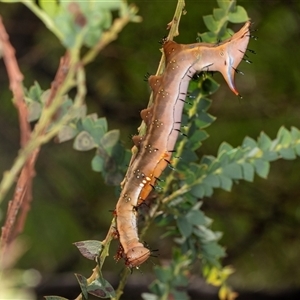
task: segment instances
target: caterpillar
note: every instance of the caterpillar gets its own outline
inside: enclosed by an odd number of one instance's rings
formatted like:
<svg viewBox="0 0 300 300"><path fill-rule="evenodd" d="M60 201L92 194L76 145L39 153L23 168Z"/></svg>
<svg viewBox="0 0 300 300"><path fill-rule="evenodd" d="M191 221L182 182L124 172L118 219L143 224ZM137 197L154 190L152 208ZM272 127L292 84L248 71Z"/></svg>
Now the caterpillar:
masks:
<svg viewBox="0 0 300 300"><path fill-rule="evenodd" d="M115 212L117 224L117 229L120 241L122 256L125 260L125 264L130 268L138 267L150 257L150 250L139 241L137 226L137 208L147 197L153 188L156 181L163 171L170 163L172 155L180 130L182 112L189 83L195 73L203 71L219 71L234 94L239 95L234 82L234 76L237 71L237 67L243 58L250 38L250 21L247 21L243 27L229 39L216 44L198 43L183 45L170 40L164 40L163 49L165 57L165 71L160 75L152 75L147 79L153 92L153 102L151 106L141 111L141 116L147 127L146 134L142 136L133 136L133 142L138 149L137 153L132 158L127 173L122 183L123 188L116 206Z"/></svg>

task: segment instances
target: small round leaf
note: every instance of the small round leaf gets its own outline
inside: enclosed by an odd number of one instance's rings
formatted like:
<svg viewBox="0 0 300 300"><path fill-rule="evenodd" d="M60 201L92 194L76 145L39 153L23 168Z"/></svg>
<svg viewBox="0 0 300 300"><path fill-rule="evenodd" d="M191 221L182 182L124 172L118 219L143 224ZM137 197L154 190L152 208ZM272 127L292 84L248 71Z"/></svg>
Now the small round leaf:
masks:
<svg viewBox="0 0 300 300"><path fill-rule="evenodd" d="M75 150L82 151L87 151L92 149L96 147L96 145L92 137L88 132L84 131L81 131L77 136L74 141L73 147Z"/></svg>

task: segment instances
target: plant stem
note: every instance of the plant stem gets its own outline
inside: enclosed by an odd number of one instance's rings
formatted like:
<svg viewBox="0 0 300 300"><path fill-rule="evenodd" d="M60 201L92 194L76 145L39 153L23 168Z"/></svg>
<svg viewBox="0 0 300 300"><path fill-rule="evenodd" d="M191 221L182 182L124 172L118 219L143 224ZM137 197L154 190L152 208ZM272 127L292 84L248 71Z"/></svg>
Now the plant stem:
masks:
<svg viewBox="0 0 300 300"><path fill-rule="evenodd" d="M130 269L126 267L126 269L125 267L121 276L121 279L119 283L118 287L116 291L116 297L111 299L114 300L119 300L123 293L123 291L127 281L127 279L131 273L131 271Z"/></svg>

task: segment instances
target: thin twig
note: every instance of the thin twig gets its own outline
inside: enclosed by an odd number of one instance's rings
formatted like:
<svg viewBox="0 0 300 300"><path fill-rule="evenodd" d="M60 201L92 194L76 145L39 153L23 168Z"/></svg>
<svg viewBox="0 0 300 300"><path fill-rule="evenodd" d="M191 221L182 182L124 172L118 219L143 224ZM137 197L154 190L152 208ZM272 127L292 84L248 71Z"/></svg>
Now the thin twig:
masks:
<svg viewBox="0 0 300 300"><path fill-rule="evenodd" d="M118 288L116 291L116 297L111 300L119 300L123 293L127 280L127 279L131 273L131 270L128 268L124 268L124 269L122 273L121 278L119 283Z"/></svg>
<svg viewBox="0 0 300 300"><path fill-rule="evenodd" d="M19 185L19 182L22 178L23 171L26 167L28 170L27 175L28 173L30 177L27 177L26 191L25 198L28 201L23 201L22 205L20 206L20 210L18 218L17 218L15 227L12 233L12 237L11 238L8 242L9 243L14 239L22 232L26 222L27 216L28 213L30 209L30 205L32 198L32 180L35 175L34 167L39 154L40 148L36 148L28 159L20 175L16 188L16 190L20 188L21 184L21 182Z"/></svg>
<svg viewBox="0 0 300 300"><path fill-rule="evenodd" d="M0 17L0 40L2 48L3 56L4 61L8 75L10 84L10 89L12 92L14 97L13 102L17 109L18 110L20 127L21 137L21 146L25 145L29 138L31 130L28 120L28 112L24 98L23 87L22 83L23 79L23 75L20 70L15 56L15 51L9 40L9 37L7 33L3 24L1 16Z"/></svg>
<svg viewBox="0 0 300 300"><path fill-rule="evenodd" d="M15 51L9 40L9 37L3 24L1 16L0 17L0 41L2 48L3 57L9 79L10 85L9 85L14 97L13 102L18 111L20 130L20 142L21 146L25 145L29 139L31 131L28 119L28 112L24 98L23 87L22 83L23 79L23 75L20 70L15 55ZM0 243L3 248L3 253L5 247L12 241L15 236L16 232L21 232L24 225L24 221L20 222L17 220L17 216L21 207L26 207L22 214L22 220L26 219L27 212L30 206L31 196L31 190L32 177L34 166L34 160L30 159L23 168L15 189L14 197L9 203L5 224L2 228L2 233ZM37 153L33 156L36 158ZM15 227L16 222L19 224Z"/></svg>
<svg viewBox="0 0 300 300"><path fill-rule="evenodd" d="M16 186L13 198L11 201L9 201L5 224L2 228L1 242L2 252L3 250L2 256L5 252L5 249L14 239L18 234L22 232L26 220L27 214L30 208L30 203L32 198L31 187L32 183L32 179L34 175L34 166L40 149L36 149L31 155L28 159L22 170L18 180Z"/></svg>

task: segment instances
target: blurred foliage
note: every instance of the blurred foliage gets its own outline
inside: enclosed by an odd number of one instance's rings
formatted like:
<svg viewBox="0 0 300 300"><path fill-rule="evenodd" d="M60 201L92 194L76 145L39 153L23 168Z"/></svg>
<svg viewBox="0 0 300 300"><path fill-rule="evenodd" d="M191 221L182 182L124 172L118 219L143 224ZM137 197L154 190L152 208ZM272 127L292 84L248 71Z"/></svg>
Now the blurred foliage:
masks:
<svg viewBox="0 0 300 300"><path fill-rule="evenodd" d="M233 264L237 271L231 278L232 284L237 288L256 289L265 288L278 289L300 287L299 260L300 239L297 231L300 225L299 160L291 162L280 161L273 164L268 181L255 178L255 184L244 182L233 186L233 192L216 191L209 201L204 200L202 208L214 221L212 228L224 232L221 243L227 246L226 264ZM300 111L299 69L300 1L240 1L239 4L245 7L254 23L253 27L258 29L258 41L250 43L249 47L259 53L252 59L255 64L240 66L246 76L237 76L236 81L243 98L240 102L235 98L224 83L213 97L213 102L209 112L218 119L207 130L211 137L203 144L200 154L217 154L218 147L225 140L234 147L238 146L246 135L255 139L263 129L273 139L281 125L300 127L299 115ZM71 143L57 145L53 143L44 147L37 164L32 207L23 236L30 248L18 264L23 268L34 268L44 273L50 273L79 270L82 261L72 243L86 238L101 239L106 233L117 198L115 191L106 187L99 175L91 170L90 163L94 153L79 153L73 150ZM173 15L175 3L146 1L137 2L144 21L141 25L131 24L126 27L117 41L107 47L97 58L96 62L87 67L88 99L89 113L96 111L98 115L107 117L111 129L120 128L124 143L130 148L131 142L129 137L140 123L139 112L147 103L149 87L143 81L143 75L148 71L154 73L160 56L158 41L166 34L165 27ZM18 4L9 5L0 3L0 10L26 79L25 85L30 86L37 77L43 89L52 78L63 50L57 40L28 9ZM19 147L17 115L10 101L1 101L0 131L1 143L1 169L8 169ZM189 43L196 41L197 34L206 31L201 15L210 14L216 2L186 1L187 16L181 20L180 35L175 41ZM6 74L1 63L0 81L1 87L0 91L1 99L10 99ZM149 236L146 241L154 248L164 248L156 236ZM170 253L162 249L160 258L169 257ZM214 78L219 82L224 81L217 73ZM87 273L92 265L86 265Z"/></svg>

